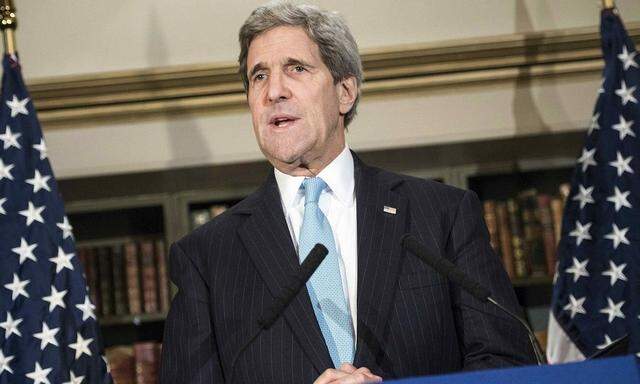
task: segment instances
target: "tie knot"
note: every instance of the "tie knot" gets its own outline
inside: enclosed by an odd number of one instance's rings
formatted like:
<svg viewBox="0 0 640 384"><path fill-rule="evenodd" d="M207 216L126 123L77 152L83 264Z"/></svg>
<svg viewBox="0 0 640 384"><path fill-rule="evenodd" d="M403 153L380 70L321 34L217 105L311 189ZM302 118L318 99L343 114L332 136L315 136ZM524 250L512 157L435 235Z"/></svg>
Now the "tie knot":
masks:
<svg viewBox="0 0 640 384"><path fill-rule="evenodd" d="M322 179L318 177L312 178L307 178L303 181L302 186L304 188L305 198L305 205L312 202L317 203L319 199L321 193L327 185Z"/></svg>

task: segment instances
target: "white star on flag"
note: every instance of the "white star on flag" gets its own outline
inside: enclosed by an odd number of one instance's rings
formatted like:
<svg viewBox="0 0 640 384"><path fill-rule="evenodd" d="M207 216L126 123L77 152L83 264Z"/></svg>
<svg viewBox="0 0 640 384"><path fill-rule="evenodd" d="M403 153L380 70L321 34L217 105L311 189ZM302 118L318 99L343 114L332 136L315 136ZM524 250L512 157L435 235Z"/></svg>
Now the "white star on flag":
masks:
<svg viewBox="0 0 640 384"><path fill-rule="evenodd" d="M591 135L594 130L599 130L600 128L598 121L600 115L599 111L592 116L592 117L590 126L588 130L588 135Z"/></svg>
<svg viewBox="0 0 640 384"><path fill-rule="evenodd" d="M65 254L64 250L60 247L58 247L58 253L56 257L48 259L56 264L56 273L58 273L65 268L72 270L74 269L71 260L75 254L73 253Z"/></svg>
<svg viewBox="0 0 640 384"><path fill-rule="evenodd" d="M82 320L85 321L90 318L96 319L96 317L94 313L95 305L93 305L90 301L89 296L85 296L85 298L84 303L80 304L76 304L76 306L82 313Z"/></svg>
<svg viewBox="0 0 640 384"><path fill-rule="evenodd" d="M589 230L592 225L592 223L587 223L583 225L578 221L576 221L576 227L569 235L573 237L576 237L576 244L579 246L583 240L591 240L592 238L589 232Z"/></svg>
<svg viewBox="0 0 640 384"><path fill-rule="evenodd" d="M30 201L26 210L19 211L19 214L26 217L26 225L29 226L35 221L39 222L44 224L44 220L41 215L42 212L45 208L45 206L35 207L33 203Z"/></svg>
<svg viewBox="0 0 640 384"><path fill-rule="evenodd" d="M624 71L628 70L631 66L638 68L638 64L633 60L637 53L634 51L630 52L629 53L626 46L623 46L623 52L617 55L617 56L622 62L624 66Z"/></svg>
<svg viewBox="0 0 640 384"><path fill-rule="evenodd" d="M619 131L619 139L622 140L627 136L637 137L636 136L634 132L630 127L634 124L634 120L626 121L622 115L620 115L619 118L619 123L612 126L613 130Z"/></svg>
<svg viewBox="0 0 640 384"><path fill-rule="evenodd" d="M46 145L44 139L41 138L39 144L34 144L32 147L40 152L40 160L43 160L47 158L47 150Z"/></svg>
<svg viewBox="0 0 640 384"><path fill-rule="evenodd" d="M579 262L577 258L573 257L573 266L565 270L566 273L573 274L573 279L574 283L577 282L580 277L588 277L589 275L588 271L586 269L586 264L587 266L589 260L586 260L582 262Z"/></svg>
<svg viewBox="0 0 640 384"><path fill-rule="evenodd" d="M602 77L601 84L601 85L597 92L599 94L601 94L605 92L604 89L605 80L607 79L603 78Z"/></svg>
<svg viewBox="0 0 640 384"><path fill-rule="evenodd" d="M59 331L60 328L56 328L50 329L44 321L42 324L42 331L34 334L34 337L41 340L41 345L40 347L43 351L49 343L55 346L60 346L55 338L55 336Z"/></svg>
<svg viewBox="0 0 640 384"><path fill-rule="evenodd" d="M5 356L2 350L0 348L0 374L1 376L4 371L6 371L13 374L13 370L11 369L9 364L14 358L14 356L12 355Z"/></svg>
<svg viewBox="0 0 640 384"><path fill-rule="evenodd" d="M637 100L633 95L634 90L635 92L636 86L630 87L632 88L627 88L624 80L622 80L621 87L620 89L615 90L616 95L618 95L622 100L622 105L624 106L630 101L633 103L637 103Z"/></svg>
<svg viewBox="0 0 640 384"><path fill-rule="evenodd" d="M627 199L627 197L630 193L630 191L621 192L616 185L614 188L614 195L608 197L606 200L615 204L615 211L618 212L623 206L628 208L632 208L632 206Z"/></svg>
<svg viewBox="0 0 640 384"><path fill-rule="evenodd" d="M577 161L578 163L582 163L582 171L585 172L589 166L596 166L597 164L594 158L595 156L596 148L589 150L585 149L587 148L583 148L581 156Z"/></svg>
<svg viewBox="0 0 640 384"><path fill-rule="evenodd" d="M62 308L67 308L63 300L67 292L67 290L58 291L53 284L51 287L51 294L42 298L49 303L49 312L52 312L58 305Z"/></svg>
<svg viewBox="0 0 640 384"><path fill-rule="evenodd" d="M6 150L12 146L18 149L22 149L20 143L19 145L18 138L23 135L21 133L17 133L13 134L10 128L7 124L6 129L4 134L0 135L0 140L4 141L3 142L3 149Z"/></svg>
<svg viewBox="0 0 640 384"><path fill-rule="evenodd" d="M39 245L36 243L32 244L28 244L24 237L21 237L20 243L19 247L12 248L13 252L19 255L19 264L21 265L28 259L37 262L37 260L32 251Z"/></svg>
<svg viewBox="0 0 640 384"><path fill-rule="evenodd" d="M15 117L19 114L28 115L28 111L25 105L31 100L28 97L24 99L20 100L14 94L12 100L6 100L7 107L8 105L11 110L11 118Z"/></svg>
<svg viewBox="0 0 640 384"><path fill-rule="evenodd" d="M586 314L586 312L583 306L584 303L586 299L586 296L579 299L577 299L572 295L570 294L569 298L570 302L566 305L563 308L563 309L571 312L570 316L572 320L573 319L577 313Z"/></svg>
<svg viewBox="0 0 640 384"><path fill-rule="evenodd" d="M69 344L69 347L75 350L75 358L76 360L84 354L91 356L91 352L88 346L93 340L92 338L85 339L82 337L80 332L78 332L77 335L76 343Z"/></svg>
<svg viewBox="0 0 640 384"><path fill-rule="evenodd" d="M34 177L30 179L26 179L25 182L32 185L33 187L33 193L37 193L39 190L44 189L50 192L51 190L47 183L51 176L49 175L42 176L38 170L36 168L34 175Z"/></svg>
<svg viewBox="0 0 640 384"><path fill-rule="evenodd" d="M83 379L84 381L84 376L76 376L74 372L72 371L70 371L70 381L63 383L64 384L82 384Z"/></svg>
<svg viewBox="0 0 640 384"><path fill-rule="evenodd" d="M14 178L12 174L11 173L11 169L13 169L15 165L13 164L9 164L5 165L2 159L0 159L0 180L6 178L10 180L14 180Z"/></svg>
<svg viewBox="0 0 640 384"><path fill-rule="evenodd" d="M586 204L591 203L591 204L595 203L594 198L593 200L592 194L594 187L592 186L588 188L584 188L584 186L583 185L579 185L579 193L572 198L573 201L580 201L580 206L581 210Z"/></svg>
<svg viewBox="0 0 640 384"><path fill-rule="evenodd" d="M0 198L0 214L2 214L6 215L6 212L3 206L4 204L7 200L7 198Z"/></svg>
<svg viewBox="0 0 640 384"><path fill-rule="evenodd" d="M602 275L610 277L610 283L613 287L618 280L627 281L627 279L623 272L623 271L627 264L625 263L618 265L616 265L613 261L609 260L610 269L602 273Z"/></svg>
<svg viewBox="0 0 640 384"><path fill-rule="evenodd" d="M617 172L618 176L622 176L625 172L634 173L632 169L629 164L630 162L633 158L632 156L626 157L628 158L623 158L622 154L618 151L617 152L617 160L612 162L609 162L609 166L610 165L616 168L617 168Z"/></svg>
<svg viewBox="0 0 640 384"><path fill-rule="evenodd" d="M608 314L608 322L610 323L616 318L620 318L624 319L625 317L624 313L622 312L621 308L625 303L625 301L621 301L618 303L614 303L611 298L607 298L608 303L608 307L601 309L599 313Z"/></svg>
<svg viewBox="0 0 640 384"><path fill-rule="evenodd" d="M605 234L605 238L613 241L613 246L615 250L621 243L628 245L630 245L630 241L626 239L626 234L629 228L625 228L619 229L617 225L614 222L612 225L612 232L606 235Z"/></svg>
<svg viewBox="0 0 640 384"><path fill-rule="evenodd" d="M30 280L21 281L15 272L13 275L13 282L5 284L4 287L12 291L12 300L16 300L19 295L24 295L27 299L29 296L25 289L26 285L30 283Z"/></svg>
<svg viewBox="0 0 640 384"><path fill-rule="evenodd" d="M63 232L63 239L67 239L69 237L73 238L73 234L72 232L73 228L70 224L67 217L65 215L62 223L56 223L57 227L61 229Z"/></svg>
<svg viewBox="0 0 640 384"><path fill-rule="evenodd" d="M14 320L10 312L7 312L7 317L4 322L0 323L0 327L4 329L5 331L4 339L7 340L12 334L16 334L20 338L22 335L18 328L19 325L23 320L20 318Z"/></svg>
<svg viewBox="0 0 640 384"><path fill-rule="evenodd" d="M34 371L26 374L26 378L27 377L35 381L33 384L51 384L47 377L50 372L51 372L52 368L43 369L37 361L35 365Z"/></svg>
<svg viewBox="0 0 640 384"><path fill-rule="evenodd" d="M104 355L101 356L101 357L104 362L106 366L107 373L111 373L111 368L109 363Z"/></svg>
<svg viewBox="0 0 640 384"><path fill-rule="evenodd" d="M604 340L603 344L597 345L596 348L600 350L607 348L611 343L612 345L612 341L610 338L606 333L604 336Z"/></svg>

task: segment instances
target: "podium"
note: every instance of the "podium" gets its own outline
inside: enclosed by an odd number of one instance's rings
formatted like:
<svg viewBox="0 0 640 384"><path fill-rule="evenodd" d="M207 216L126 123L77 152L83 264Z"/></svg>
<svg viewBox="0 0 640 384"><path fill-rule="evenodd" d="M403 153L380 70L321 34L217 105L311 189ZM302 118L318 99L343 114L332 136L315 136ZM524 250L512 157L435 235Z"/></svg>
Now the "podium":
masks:
<svg viewBox="0 0 640 384"><path fill-rule="evenodd" d="M450 374L438 376L421 377L389 381L384 383L403 384L471 384L479 383L502 384L518 384L541 383L550 384L559 383L592 384L629 384L640 383L639 367L634 356L628 356L593 360L556 365L538 366L531 366Z"/></svg>

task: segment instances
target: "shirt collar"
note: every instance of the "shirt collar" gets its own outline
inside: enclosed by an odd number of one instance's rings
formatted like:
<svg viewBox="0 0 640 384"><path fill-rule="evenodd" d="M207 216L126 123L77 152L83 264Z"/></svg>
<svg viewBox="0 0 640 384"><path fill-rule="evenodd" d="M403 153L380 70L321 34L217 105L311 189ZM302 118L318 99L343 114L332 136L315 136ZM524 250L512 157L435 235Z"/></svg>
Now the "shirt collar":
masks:
<svg viewBox="0 0 640 384"><path fill-rule="evenodd" d="M340 202L346 205L352 205L354 198L354 168L353 157L347 145L342 152L317 175L323 179L327 184L329 188L335 195ZM274 173L282 201L286 211L293 206L300 191L300 187L305 177L303 176L292 176L284 173L274 168Z"/></svg>

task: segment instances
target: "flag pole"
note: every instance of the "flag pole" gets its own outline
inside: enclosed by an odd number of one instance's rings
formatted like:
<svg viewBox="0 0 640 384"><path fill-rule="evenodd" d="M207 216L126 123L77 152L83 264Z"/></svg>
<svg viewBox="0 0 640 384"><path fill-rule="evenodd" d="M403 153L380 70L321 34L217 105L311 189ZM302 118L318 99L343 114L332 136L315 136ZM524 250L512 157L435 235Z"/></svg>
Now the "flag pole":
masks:
<svg viewBox="0 0 640 384"><path fill-rule="evenodd" d="M0 7L0 14L1 18L0 23L0 29L2 29L5 53L11 55L15 54L16 50L15 37L14 33L17 26L17 22L14 5L12 0L1 0Z"/></svg>
<svg viewBox="0 0 640 384"><path fill-rule="evenodd" d="M602 0L603 9L611 9L615 8L615 1L613 0Z"/></svg>

